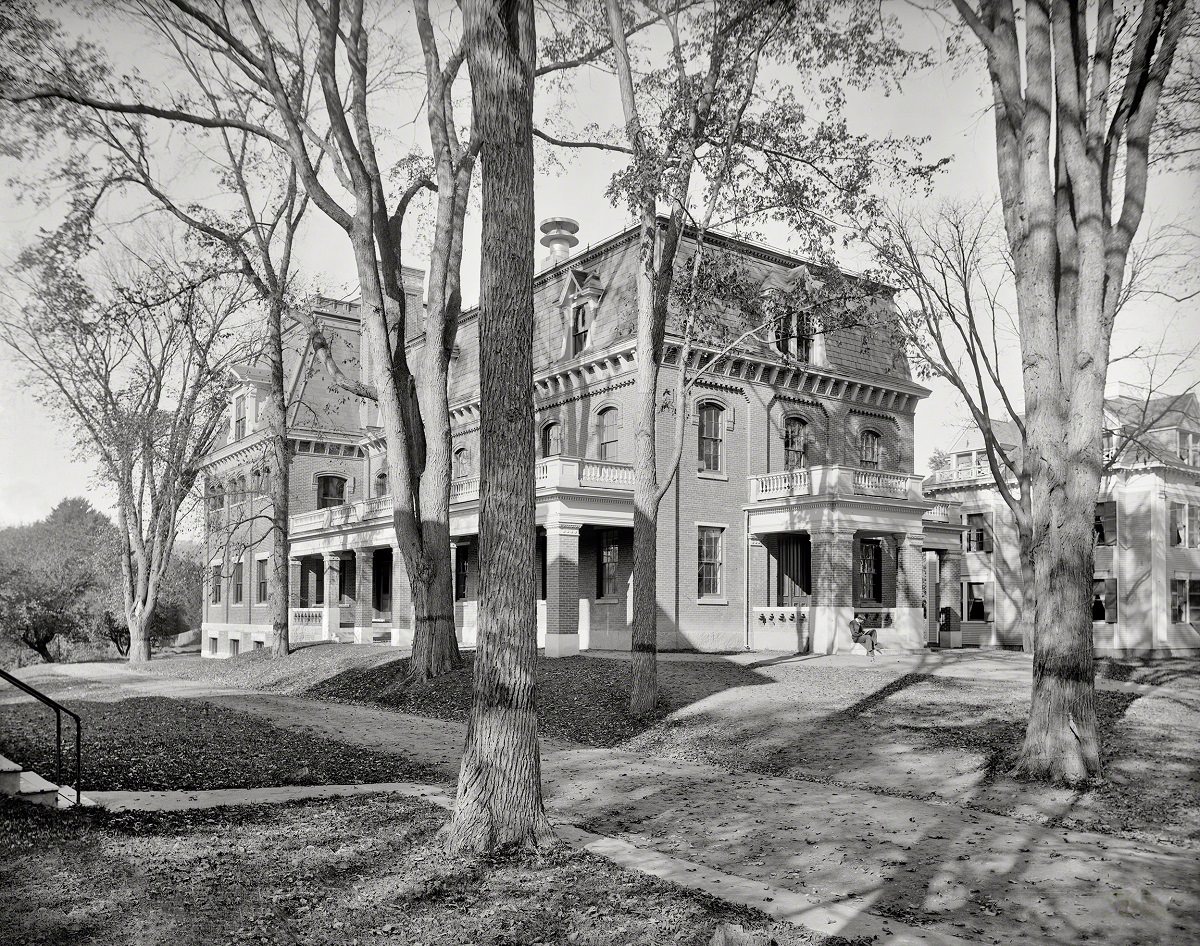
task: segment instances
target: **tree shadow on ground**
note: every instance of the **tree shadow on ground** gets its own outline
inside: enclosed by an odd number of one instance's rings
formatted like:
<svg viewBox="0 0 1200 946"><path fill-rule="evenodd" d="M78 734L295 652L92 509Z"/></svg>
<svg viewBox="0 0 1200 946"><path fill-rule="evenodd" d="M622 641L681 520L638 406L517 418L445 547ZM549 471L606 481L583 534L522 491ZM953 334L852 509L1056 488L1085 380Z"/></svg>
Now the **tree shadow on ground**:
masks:
<svg viewBox="0 0 1200 946"><path fill-rule="evenodd" d="M730 660L659 662L659 701L655 711L641 718L631 716L628 710L630 664L626 661L580 657L550 659L537 657L539 731L543 736L603 748L615 747L656 725L669 715L718 693L743 687L773 684L772 678ZM463 667L430 681L406 682L406 661L397 661L366 668L354 668L333 676L302 692L304 696L373 705L465 724L470 714L474 654L467 654Z"/></svg>

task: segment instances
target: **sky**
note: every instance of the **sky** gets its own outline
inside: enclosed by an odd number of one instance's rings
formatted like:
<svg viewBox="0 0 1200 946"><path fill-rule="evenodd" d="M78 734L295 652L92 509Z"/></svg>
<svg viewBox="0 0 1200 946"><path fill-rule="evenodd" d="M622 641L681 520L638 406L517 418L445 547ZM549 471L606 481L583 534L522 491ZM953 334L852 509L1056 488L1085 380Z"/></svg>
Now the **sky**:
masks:
<svg viewBox="0 0 1200 946"><path fill-rule="evenodd" d="M906 78L900 91L885 98L877 93L850 95L848 115L852 128L866 133L928 136L927 159L953 158L937 179L931 200L993 201L997 194L993 127L982 63L947 62L943 56L934 67ZM67 425L36 402L12 353L0 350L0 526L39 519L65 496L85 495L103 510L112 506L91 465L78 455ZM626 209L612 206L604 192L621 156L599 151L573 151L556 162L540 160L535 187L535 220L563 214L579 221L581 248L627 226ZM1165 336L1172 351L1184 351L1200 343L1200 299L1179 306L1160 298L1137 301L1123 312L1114 335L1113 353L1158 346ZM315 214L297 250L305 284L317 292L343 298L354 296L354 270L348 242L341 231ZM579 74L572 95L563 101L539 100L539 114L553 111L559 130L595 123L603 127L620 123L619 104L613 76L596 69ZM966 429L966 410L946 383L928 382L933 392L917 409L915 454L919 471L934 448L950 448ZM1151 178L1145 227L1200 218L1200 183L1194 174L1158 174ZM145 54L141 38L120 21L73 21L70 27L87 31L121 69L135 66L152 78L155 64ZM11 187L0 186L0 265L8 262L45 219L39 210L18 201ZM424 132L414 103L401 97L392 116L389 144L397 153L421 145ZM906 5L895 4L909 42L939 46L945 39L921 14ZM463 271L464 297L474 299L479 267L478 214L468 218ZM1144 365L1133 359L1116 363L1109 376L1134 383L1144 381ZM1015 344L1004 359L1010 390L1021 390ZM1186 366L1177 379L1180 387L1200 381L1200 363ZM789 234L777 228L767 230L767 241L788 249ZM421 245L405 247L410 265L423 265ZM0 180L21 174L23 169L0 164ZM842 261L852 268L864 261L851 255Z"/></svg>

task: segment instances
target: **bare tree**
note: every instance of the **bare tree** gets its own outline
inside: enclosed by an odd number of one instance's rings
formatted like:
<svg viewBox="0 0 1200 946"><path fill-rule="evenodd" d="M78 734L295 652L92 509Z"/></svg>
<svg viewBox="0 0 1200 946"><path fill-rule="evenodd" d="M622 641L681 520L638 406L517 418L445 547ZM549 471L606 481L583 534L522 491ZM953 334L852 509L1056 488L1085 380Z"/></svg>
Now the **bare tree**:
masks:
<svg viewBox="0 0 1200 946"><path fill-rule="evenodd" d="M93 291L80 271L65 271L52 261L32 269L34 288L25 300L9 305L0 320L0 338L26 366L34 388L49 406L71 422L83 450L97 458L102 478L115 494L117 519L123 545L120 557L122 598L130 642L129 661L142 662L150 659L150 628L162 582L171 562L179 521L216 431L226 416L224 382L229 366L245 352L230 341L236 319L244 312L249 294L244 283L228 275L158 255L137 278L119 277L106 292Z"/></svg>
<svg viewBox="0 0 1200 946"><path fill-rule="evenodd" d="M323 365L345 391L377 403L386 441L395 530L411 586L416 625L411 671L415 677L431 677L460 664L454 628L449 533L450 435L446 380L461 306L460 273L463 218L477 143L460 143L453 115L453 85L463 60L461 48L440 60L426 3L415 4L429 90L426 105L434 151L434 174L412 174L399 198L388 200L371 99L394 66L395 49L369 21L363 0L313 2L292 9L269 7L252 0L217 9L183 0L131 0L124 6L180 45L193 48L228 68L232 80L264 108L265 115L247 114L223 97L199 111L187 96L167 94L164 101L104 99L56 82L5 88L2 96L13 102L59 99L109 112L153 117L174 123L253 134L286 155L307 198L348 235L360 288L360 322L370 365L369 383L348 376L334 358L314 318L305 323ZM408 310L401 253L404 217L414 196L426 187L438 192L425 318ZM315 74L320 95L312 112L301 109L296 93Z"/></svg>
<svg viewBox="0 0 1200 946"><path fill-rule="evenodd" d="M1101 771L1094 694L1091 612L1094 504L1100 479L1103 399L1113 321L1124 283L1126 263L1145 208L1152 130L1188 12L1186 0L1145 0L1126 25L1111 0L1035 0L1024 5L1020 25L1012 0L953 0L956 11L985 51L992 86L1001 205L1015 276L1018 321L1023 343L1023 380L1037 606L1032 707L1018 769L1029 777L1076 785Z"/></svg>
<svg viewBox="0 0 1200 946"><path fill-rule="evenodd" d="M466 52L474 99L474 126L481 139L483 251L480 280L481 485L479 637L471 709L454 816L448 835L450 850L490 851L497 848L553 844L554 835L543 807L535 698L536 621L535 606L535 521L532 334L533 330L533 153L532 122L535 50L535 29L532 0L469 0L463 5Z"/></svg>

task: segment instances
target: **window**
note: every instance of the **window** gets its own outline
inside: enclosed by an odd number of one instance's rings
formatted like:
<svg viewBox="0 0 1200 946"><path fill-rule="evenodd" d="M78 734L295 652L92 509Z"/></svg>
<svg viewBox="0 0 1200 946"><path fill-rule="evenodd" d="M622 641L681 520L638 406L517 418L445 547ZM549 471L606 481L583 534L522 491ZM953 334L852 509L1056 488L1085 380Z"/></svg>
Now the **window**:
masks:
<svg viewBox="0 0 1200 946"><path fill-rule="evenodd" d="M256 602L261 604L268 602L268 560L264 559L260 559L256 561Z"/></svg>
<svg viewBox="0 0 1200 946"><path fill-rule="evenodd" d="M600 546L597 573L597 598L614 598L619 596L620 592L618 576L619 551L618 540L618 533L614 530L605 530L600 533Z"/></svg>
<svg viewBox="0 0 1200 946"><path fill-rule="evenodd" d="M312 441L301 440L297 442L297 452L303 454L312 452Z"/></svg>
<svg viewBox="0 0 1200 946"><path fill-rule="evenodd" d="M233 567L231 581L231 604L241 604L243 600L243 563L237 562Z"/></svg>
<svg viewBox="0 0 1200 946"><path fill-rule="evenodd" d="M240 640L231 637L229 642L230 656L237 656L240 651Z"/></svg>
<svg viewBox="0 0 1200 946"><path fill-rule="evenodd" d="M806 468L807 464L807 423L800 417L789 417L785 422L783 436L785 468L789 470Z"/></svg>
<svg viewBox="0 0 1200 946"><path fill-rule="evenodd" d="M389 485L388 474L384 472L377 474L374 480L374 495L377 497L383 497L389 494Z"/></svg>
<svg viewBox="0 0 1200 946"><path fill-rule="evenodd" d="M1116 501L1106 501L1096 504L1094 522L1094 533L1096 546L1113 546L1116 541L1117 520Z"/></svg>
<svg viewBox="0 0 1200 946"><path fill-rule="evenodd" d="M992 620L993 608L993 591L991 582L963 582L963 610L964 620L988 622Z"/></svg>
<svg viewBox="0 0 1200 946"><path fill-rule="evenodd" d="M260 640L255 640L252 644L252 649L256 651L259 650L264 649L264 642Z"/></svg>
<svg viewBox="0 0 1200 946"><path fill-rule="evenodd" d="M1117 603L1117 587L1115 578L1093 578L1092 622L1116 623L1118 618Z"/></svg>
<svg viewBox="0 0 1200 946"><path fill-rule="evenodd" d="M218 652L219 642L219 637L210 637L208 640L208 653L215 656Z"/></svg>
<svg viewBox="0 0 1200 946"><path fill-rule="evenodd" d="M860 436L860 466L867 469L878 469L880 465L880 435L872 430L865 430Z"/></svg>
<svg viewBox="0 0 1200 946"><path fill-rule="evenodd" d="M210 602L213 604L220 604L222 599L222 583L221 566L215 564L210 567Z"/></svg>
<svg viewBox="0 0 1200 946"><path fill-rule="evenodd" d="M454 580L454 597L456 601L468 600L469 545L458 545L456 549Z"/></svg>
<svg viewBox="0 0 1200 946"><path fill-rule="evenodd" d="M722 589L723 527L701 526L698 530L698 578L697 595L699 599L720 597Z"/></svg>
<svg viewBox="0 0 1200 946"><path fill-rule="evenodd" d="M722 471L723 457L724 410L719 404L709 402L701 405L699 411L698 457L700 471Z"/></svg>
<svg viewBox="0 0 1200 946"><path fill-rule="evenodd" d="M784 357L807 363L811 361L814 327L810 316L787 314L778 321L775 332L775 347Z"/></svg>
<svg viewBox="0 0 1200 946"><path fill-rule="evenodd" d="M315 454L324 454L326 451L326 444L323 442L313 442L312 451Z"/></svg>
<svg viewBox="0 0 1200 946"><path fill-rule="evenodd" d="M993 551L993 539L989 515L985 513L973 513L966 516L967 530L964 534L965 547L966 551L984 552L989 553Z"/></svg>
<svg viewBox="0 0 1200 946"><path fill-rule="evenodd" d="M882 603L882 542L878 539L861 539L859 547L858 600Z"/></svg>
<svg viewBox="0 0 1200 946"><path fill-rule="evenodd" d="M1200 466L1200 433L1182 431L1178 431L1179 451L1180 458L1185 463L1192 466Z"/></svg>
<svg viewBox="0 0 1200 946"><path fill-rule="evenodd" d="M1170 507L1169 538L1169 545L1173 547L1181 546L1186 547L1188 543L1188 504L1179 502L1171 502Z"/></svg>
<svg viewBox="0 0 1200 946"><path fill-rule="evenodd" d="M454 451L452 462L452 474L454 479L463 479L469 477L471 473L471 461L469 449L461 447Z"/></svg>
<svg viewBox="0 0 1200 946"><path fill-rule="evenodd" d="M1171 585L1170 615L1172 623L1181 623L1200 624L1200 577L1178 577L1172 580Z"/></svg>
<svg viewBox="0 0 1200 946"><path fill-rule="evenodd" d="M599 412L597 424L599 439L599 460L615 461L618 457L618 445L619 415L616 407L609 407Z"/></svg>
<svg viewBox="0 0 1200 946"><path fill-rule="evenodd" d="M571 356L573 357L581 354L587 346L591 320L589 308L586 304L574 307L572 314L572 325Z"/></svg>
<svg viewBox="0 0 1200 946"><path fill-rule="evenodd" d="M559 456L562 452L562 439L561 424L554 422L543 426L541 441L541 452L543 459Z"/></svg>
<svg viewBox="0 0 1200 946"><path fill-rule="evenodd" d="M330 508L343 505L345 501L346 479L340 476L330 475L324 475L317 478L318 493L317 504L319 509Z"/></svg>
<svg viewBox="0 0 1200 946"><path fill-rule="evenodd" d="M238 440L243 439L246 435L246 402L244 396L235 397L234 404L234 440Z"/></svg>

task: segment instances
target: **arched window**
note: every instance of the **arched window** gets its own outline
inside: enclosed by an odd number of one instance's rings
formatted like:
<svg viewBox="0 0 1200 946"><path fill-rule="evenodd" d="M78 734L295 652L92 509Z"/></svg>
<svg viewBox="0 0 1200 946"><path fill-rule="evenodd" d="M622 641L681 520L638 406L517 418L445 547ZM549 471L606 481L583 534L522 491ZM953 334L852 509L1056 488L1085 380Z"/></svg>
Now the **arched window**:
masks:
<svg viewBox="0 0 1200 946"><path fill-rule="evenodd" d="M379 497L386 496L389 491L389 484L387 472L381 472L375 476L374 485L374 496Z"/></svg>
<svg viewBox="0 0 1200 946"><path fill-rule="evenodd" d="M346 478L335 475L322 475L317 478L317 507L321 509L339 506L345 504Z"/></svg>
<svg viewBox="0 0 1200 946"><path fill-rule="evenodd" d="M723 467L724 408L715 402L706 402L699 406L699 419L698 449L699 467L702 471L721 471Z"/></svg>
<svg viewBox="0 0 1200 946"><path fill-rule="evenodd" d="M789 470L806 468L808 464L807 450L808 434L808 426L806 421L799 417L790 417L785 420L783 435L783 443L785 468Z"/></svg>
<svg viewBox="0 0 1200 946"><path fill-rule="evenodd" d="M452 472L454 479L462 479L468 477L471 473L471 460L469 450L464 447L460 447L453 453Z"/></svg>
<svg viewBox="0 0 1200 946"><path fill-rule="evenodd" d="M618 459L618 443L619 415L616 407L607 407L598 414L599 458L603 460L614 461Z"/></svg>
<svg viewBox="0 0 1200 946"><path fill-rule="evenodd" d="M559 456L562 452L562 436L561 425L555 421L543 426L541 440L541 452L543 459Z"/></svg>
<svg viewBox="0 0 1200 946"><path fill-rule="evenodd" d="M880 435L873 430L866 430L861 433L860 444L860 466L869 469L878 469L880 464Z"/></svg>

